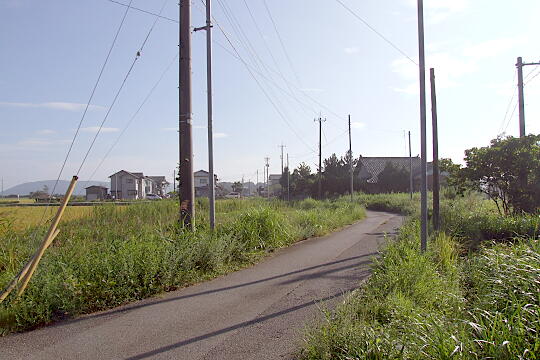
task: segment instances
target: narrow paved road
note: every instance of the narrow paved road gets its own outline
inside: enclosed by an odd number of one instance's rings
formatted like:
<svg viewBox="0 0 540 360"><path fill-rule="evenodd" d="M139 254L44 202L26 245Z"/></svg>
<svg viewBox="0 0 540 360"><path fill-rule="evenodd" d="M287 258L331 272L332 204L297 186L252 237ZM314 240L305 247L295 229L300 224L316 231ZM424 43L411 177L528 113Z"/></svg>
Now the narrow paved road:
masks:
<svg viewBox="0 0 540 360"><path fill-rule="evenodd" d="M401 217L389 213L369 212L366 219L339 232L328 236L304 241L282 250L255 266L211 281L119 308L69 321L31 332L0 338L0 359L275 359L289 358L300 347L303 330L308 323L320 316L320 306L331 306L340 299L343 293L357 287L368 275L370 261L383 241L385 233L392 234L402 223Z"/></svg>

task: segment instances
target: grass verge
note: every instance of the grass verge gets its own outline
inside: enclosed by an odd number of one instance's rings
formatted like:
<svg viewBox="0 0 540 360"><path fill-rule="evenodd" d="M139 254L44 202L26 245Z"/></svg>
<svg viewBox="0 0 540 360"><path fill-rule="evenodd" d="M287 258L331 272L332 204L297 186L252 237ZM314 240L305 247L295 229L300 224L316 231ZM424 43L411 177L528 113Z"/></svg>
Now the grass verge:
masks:
<svg viewBox="0 0 540 360"><path fill-rule="evenodd" d="M511 220L496 219L488 205L470 199L445 210L468 209L477 217L469 217L469 212L459 215L446 213L446 229L454 229L459 238L442 233L431 238L427 253L419 252L419 224L411 219L401 230L397 240L388 243L374 267L372 276L362 288L350 294L335 312L325 312L325 320L307 331L305 345L300 355L303 359L538 359L540 354L540 242L538 237L519 237L507 242L507 236L521 232L526 236L533 227L531 218L515 219L529 225L516 228ZM467 251L468 241L463 241L478 234L490 236L484 229L493 229L498 241L483 241L477 251ZM386 195L370 200L379 206L384 203L398 207L404 196ZM478 222L493 219L495 226ZM507 234L503 243L497 235Z"/></svg>
<svg viewBox="0 0 540 360"><path fill-rule="evenodd" d="M201 200L197 202L198 220L196 232L186 232L177 226L177 204L173 201L136 204L120 208L110 205L94 207L89 215L62 223L60 234L46 254L24 295L16 301L13 296L0 305L0 334L30 329L61 319L110 308L217 276L251 264L272 250L312 236L320 236L361 219L366 214L362 206L343 199L331 201L317 201L310 199L290 204L280 201L255 200L226 200L217 202L217 227L213 233L207 227L207 201ZM45 227L23 229L14 227L11 220L4 218L0 220L0 288L4 288L32 255L45 231Z"/></svg>

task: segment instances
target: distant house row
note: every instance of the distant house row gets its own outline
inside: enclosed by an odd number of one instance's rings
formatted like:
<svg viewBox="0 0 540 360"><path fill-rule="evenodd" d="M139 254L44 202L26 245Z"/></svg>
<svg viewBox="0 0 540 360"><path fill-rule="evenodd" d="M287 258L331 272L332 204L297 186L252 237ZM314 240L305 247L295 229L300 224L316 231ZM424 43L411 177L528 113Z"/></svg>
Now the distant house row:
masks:
<svg viewBox="0 0 540 360"><path fill-rule="evenodd" d="M165 196L167 187L170 183L166 180L165 176L146 176L141 172L133 172L122 170L110 176L110 195L107 187L101 186L91 186L86 188L86 200L90 201L97 200L103 200L109 198L115 199L130 200L145 199L150 194L157 195L161 197ZM208 196L209 190L208 178L209 172L202 170L194 172L194 181L195 197L202 197ZM215 174L215 184L217 187L217 177Z"/></svg>
<svg viewBox="0 0 540 360"><path fill-rule="evenodd" d="M164 176L146 176L141 172L130 172L125 170L121 170L109 177L111 183L109 195L108 188L103 186L91 186L86 188L86 201L101 200L109 198L127 200L146 199L149 194L153 194L163 197L166 192L166 188L169 184Z"/></svg>

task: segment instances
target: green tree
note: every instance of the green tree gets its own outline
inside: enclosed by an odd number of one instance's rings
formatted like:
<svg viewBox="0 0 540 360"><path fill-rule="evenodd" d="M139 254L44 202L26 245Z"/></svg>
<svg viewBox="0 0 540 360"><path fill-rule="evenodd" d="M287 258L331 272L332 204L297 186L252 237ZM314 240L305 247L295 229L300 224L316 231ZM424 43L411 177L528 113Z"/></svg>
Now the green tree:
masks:
<svg viewBox="0 0 540 360"><path fill-rule="evenodd" d="M233 192L242 193L243 187L242 183L238 181L237 181L232 184L232 186Z"/></svg>
<svg viewBox="0 0 540 360"><path fill-rule="evenodd" d="M491 145L487 147L473 148L465 151L466 166L459 171L460 182L464 188L468 188L483 192L495 202L500 212L506 214L524 212L532 213L538 211L540 207L540 135L530 135L522 138L507 137L505 138L499 137L491 141Z"/></svg>
<svg viewBox="0 0 540 360"><path fill-rule="evenodd" d="M384 169L378 176L378 180L376 184L377 192L381 193L404 192L408 192L410 184L409 175L409 171L404 168L398 167L394 165L390 162L387 162Z"/></svg>
<svg viewBox="0 0 540 360"><path fill-rule="evenodd" d="M290 177L290 191L292 196L299 197L304 197L313 196L315 188L315 175L311 173L311 168L306 163L302 162L293 172Z"/></svg>

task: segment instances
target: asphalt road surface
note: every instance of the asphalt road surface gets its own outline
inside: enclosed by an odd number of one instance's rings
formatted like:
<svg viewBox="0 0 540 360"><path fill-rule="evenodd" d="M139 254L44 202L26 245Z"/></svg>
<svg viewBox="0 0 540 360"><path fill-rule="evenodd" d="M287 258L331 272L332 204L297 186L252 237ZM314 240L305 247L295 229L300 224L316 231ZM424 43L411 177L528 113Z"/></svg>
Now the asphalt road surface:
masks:
<svg viewBox="0 0 540 360"><path fill-rule="evenodd" d="M30 332L0 338L0 359L290 359L300 348L306 326L321 317L320 307L331 307L342 298L344 293L358 287L362 280L368 276L370 262L385 238L385 234L394 234L402 222L402 217L392 214L368 211L366 219L329 236L307 240L281 250L253 267L174 292L111 310L82 317Z"/></svg>

